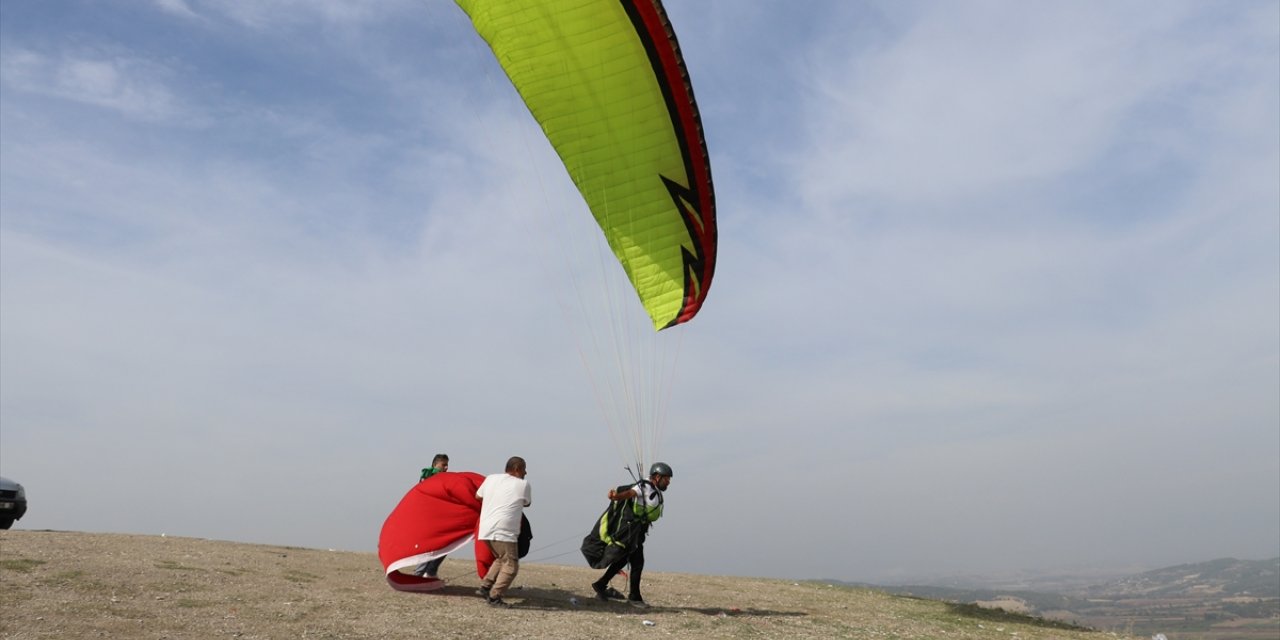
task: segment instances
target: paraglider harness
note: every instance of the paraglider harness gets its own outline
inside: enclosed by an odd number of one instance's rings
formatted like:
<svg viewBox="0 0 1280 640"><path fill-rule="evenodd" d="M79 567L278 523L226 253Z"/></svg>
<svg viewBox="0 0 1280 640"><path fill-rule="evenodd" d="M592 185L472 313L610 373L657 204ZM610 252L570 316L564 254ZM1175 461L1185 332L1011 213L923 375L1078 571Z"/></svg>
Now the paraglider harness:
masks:
<svg viewBox="0 0 1280 640"><path fill-rule="evenodd" d="M584 537L581 550L589 565L595 569L605 568L617 561L628 556L643 544L650 526L661 517L663 508L662 501L651 505L647 499L642 500L638 495L622 501L612 501L598 519L589 533ZM614 490L619 493L634 488L638 494L646 495L656 490L661 497L661 493L649 480L641 480L633 485L621 485Z"/></svg>

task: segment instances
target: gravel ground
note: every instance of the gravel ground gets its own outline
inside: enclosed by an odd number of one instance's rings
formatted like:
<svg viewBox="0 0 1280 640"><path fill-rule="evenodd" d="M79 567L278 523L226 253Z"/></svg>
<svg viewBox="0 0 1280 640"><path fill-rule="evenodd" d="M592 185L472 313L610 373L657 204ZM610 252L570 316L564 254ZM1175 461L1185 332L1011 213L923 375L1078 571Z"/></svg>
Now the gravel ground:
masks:
<svg viewBox="0 0 1280 640"><path fill-rule="evenodd" d="M1115 634L1060 628L1029 618L818 583L645 572L645 593L653 608L639 611L621 602L594 602L588 585L599 573L586 567L524 564L508 599L514 607L494 610L473 593L478 582L469 559L450 558L441 574L451 582L444 590L427 594L401 593L388 588L375 554L257 545L189 538L72 532L0 530L0 639L85 638L192 639L401 638L665 638L851 638L1108 639Z"/></svg>

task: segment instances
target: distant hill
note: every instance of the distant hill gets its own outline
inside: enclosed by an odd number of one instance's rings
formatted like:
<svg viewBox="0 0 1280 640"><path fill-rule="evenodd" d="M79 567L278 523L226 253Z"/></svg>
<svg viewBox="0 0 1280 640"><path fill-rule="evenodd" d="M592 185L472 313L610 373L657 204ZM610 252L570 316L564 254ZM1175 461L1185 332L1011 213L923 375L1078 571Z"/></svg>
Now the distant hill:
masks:
<svg viewBox="0 0 1280 640"><path fill-rule="evenodd" d="M1210 595L1222 597L1247 596L1270 599L1280 599L1280 557L1267 560L1250 561L1227 558L1154 570L1084 589L1079 595L1090 598L1183 597Z"/></svg>
<svg viewBox="0 0 1280 640"><path fill-rule="evenodd" d="M890 593L972 604L1080 624L1097 629L1148 635L1162 632L1170 640L1193 637L1202 640L1275 640L1280 637L1280 557L1264 560L1242 560L1227 558L1148 571L1094 585L1067 589L1060 593L1002 588L960 588L925 585L891 586L862 585Z"/></svg>

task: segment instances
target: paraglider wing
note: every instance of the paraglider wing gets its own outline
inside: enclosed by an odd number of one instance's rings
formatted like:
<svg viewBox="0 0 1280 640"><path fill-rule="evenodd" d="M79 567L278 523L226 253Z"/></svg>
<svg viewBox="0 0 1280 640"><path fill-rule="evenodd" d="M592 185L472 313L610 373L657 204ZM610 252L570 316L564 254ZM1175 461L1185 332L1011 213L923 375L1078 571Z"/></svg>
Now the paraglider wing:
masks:
<svg viewBox="0 0 1280 640"><path fill-rule="evenodd" d="M475 496L476 490L483 481L485 476L470 472L442 472L418 483L409 490L385 521L380 534L378 550L380 559L388 576L402 568L411 568L423 562L444 556L463 547L475 538L478 525L481 503ZM487 553L487 545L476 544L477 562L480 550L483 546ZM478 567L482 577L484 571Z"/></svg>
<svg viewBox="0 0 1280 640"><path fill-rule="evenodd" d="M714 271L717 241L714 198L709 163L700 117L677 42L660 0L456 0L488 44L558 154L589 207L657 330L691 320L704 302Z"/></svg>
<svg viewBox="0 0 1280 640"><path fill-rule="evenodd" d="M420 482L409 490L385 521L380 534L378 553L391 586L402 591L429 591L442 587L444 582L400 573L400 569L415 567L424 562L450 554L475 540L474 553L478 577L483 578L495 559L487 544L475 538L478 529L481 501L474 496L485 476L470 472L440 472ZM520 557L527 555L532 535L530 522L522 516L522 530L520 534Z"/></svg>

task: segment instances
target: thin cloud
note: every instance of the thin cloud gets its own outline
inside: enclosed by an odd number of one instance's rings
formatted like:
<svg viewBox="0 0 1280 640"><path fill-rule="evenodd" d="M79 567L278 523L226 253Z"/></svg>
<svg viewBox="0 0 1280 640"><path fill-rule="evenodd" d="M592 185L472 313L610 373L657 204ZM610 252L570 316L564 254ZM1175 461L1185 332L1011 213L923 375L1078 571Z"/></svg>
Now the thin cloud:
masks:
<svg viewBox="0 0 1280 640"><path fill-rule="evenodd" d="M189 3L185 0L153 0L156 6L165 12L182 18L198 20L202 17L192 9Z"/></svg>
<svg viewBox="0 0 1280 640"><path fill-rule="evenodd" d="M3 56L3 82L12 90L60 99L110 110L133 119L147 121L172 121L182 115L184 108L169 85L175 75L173 70L153 61L126 55L108 55L104 57L74 52L48 54L28 49L6 49Z"/></svg>
<svg viewBox="0 0 1280 640"><path fill-rule="evenodd" d="M860 196L926 204L979 197L993 190L1058 179L1092 162L1124 136L1136 111L1192 88L1185 69L1196 66L1203 54L1185 46L1188 30L1200 15L1179 4L1158 15L1135 15L1136 10L1089 5L1033 8L1001 5L997 11L974 11L972 6L931 5L899 39L879 50L863 55L846 55L847 41L828 42L815 58L835 62L816 71L815 92L806 109L813 121L808 134L819 151L803 168L801 189L817 205Z"/></svg>
<svg viewBox="0 0 1280 640"><path fill-rule="evenodd" d="M166 0L158 3L166 11L177 10L184 13L218 16L240 25L261 31L292 28L312 21L316 21L335 26L363 24L387 19L388 14L398 14L415 7L414 3L403 0L384 2L373 0L323 0L319 1L297 0L234 0L227 2L210 2L203 0Z"/></svg>

